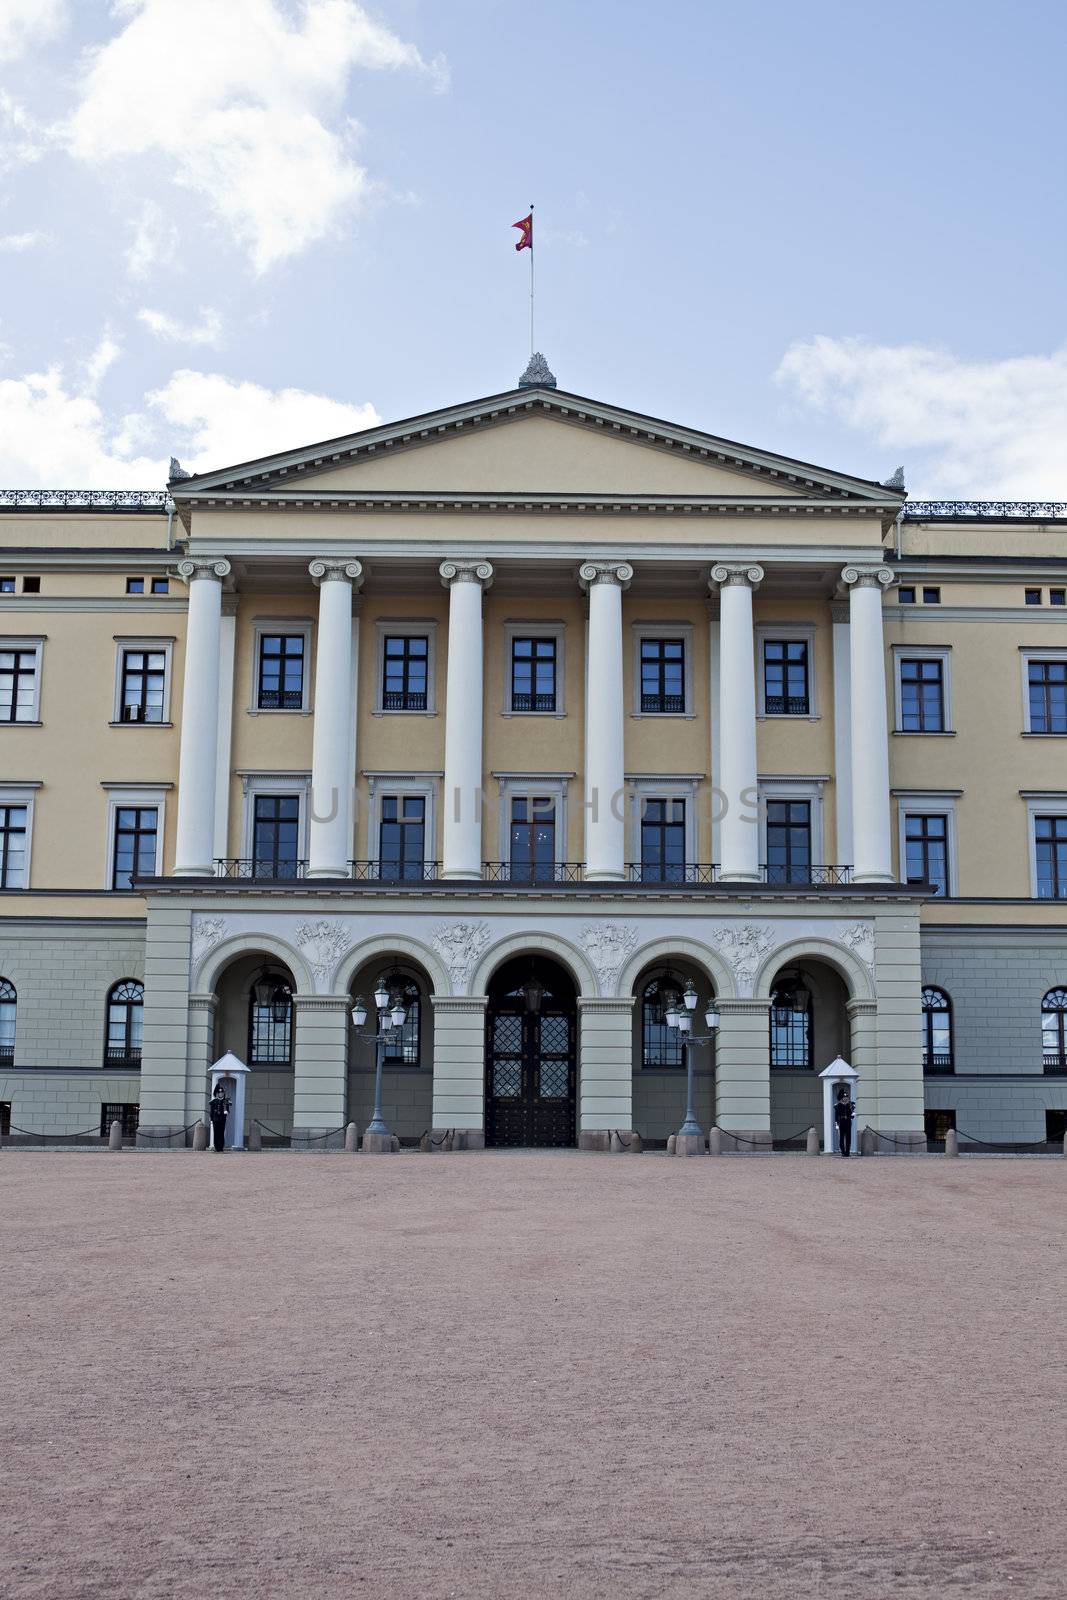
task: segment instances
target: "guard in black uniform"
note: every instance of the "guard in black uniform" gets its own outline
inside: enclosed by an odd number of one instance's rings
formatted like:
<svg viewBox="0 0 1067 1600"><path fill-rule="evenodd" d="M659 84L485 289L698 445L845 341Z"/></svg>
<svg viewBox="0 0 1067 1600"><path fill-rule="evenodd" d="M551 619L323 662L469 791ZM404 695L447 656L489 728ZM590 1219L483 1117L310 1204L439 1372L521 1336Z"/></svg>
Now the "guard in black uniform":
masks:
<svg viewBox="0 0 1067 1600"><path fill-rule="evenodd" d="M213 1133L213 1147L216 1153L221 1153L224 1148L226 1126L231 1107L231 1103L225 1092L221 1079L216 1085L211 1099L209 1112Z"/></svg>
<svg viewBox="0 0 1067 1600"><path fill-rule="evenodd" d="M840 1152L843 1157L849 1157L851 1152L852 1125L856 1106L851 1100L848 1088L843 1084L837 1090L834 1108L834 1118L838 1131Z"/></svg>

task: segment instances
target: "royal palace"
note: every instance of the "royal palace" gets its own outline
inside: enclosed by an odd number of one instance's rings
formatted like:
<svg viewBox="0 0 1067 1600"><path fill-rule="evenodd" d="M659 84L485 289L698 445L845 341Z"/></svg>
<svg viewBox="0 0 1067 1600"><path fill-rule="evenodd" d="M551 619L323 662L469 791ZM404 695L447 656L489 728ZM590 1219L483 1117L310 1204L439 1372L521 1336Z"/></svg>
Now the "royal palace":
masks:
<svg viewBox="0 0 1067 1600"><path fill-rule="evenodd" d="M787 1143L821 1120L819 1072L840 1056L855 1068L858 1117L890 1152L921 1150L948 1130L1003 1146L1063 1137L1067 1098L1067 505L909 502L901 477L867 482L563 391L538 359L513 390L171 483L159 492L0 492L0 1131L10 1138L121 1127L131 1141L183 1145L206 1108L212 1063L229 1051L248 1067L242 1131L318 1148L369 1122L380 1048L385 1120L400 1139L609 1148L614 1133L662 1144L686 1111L685 1051L693 1051L698 1119L740 1151ZM377 990L402 1017L379 1047ZM672 1023L686 989L697 997L692 1036Z"/></svg>

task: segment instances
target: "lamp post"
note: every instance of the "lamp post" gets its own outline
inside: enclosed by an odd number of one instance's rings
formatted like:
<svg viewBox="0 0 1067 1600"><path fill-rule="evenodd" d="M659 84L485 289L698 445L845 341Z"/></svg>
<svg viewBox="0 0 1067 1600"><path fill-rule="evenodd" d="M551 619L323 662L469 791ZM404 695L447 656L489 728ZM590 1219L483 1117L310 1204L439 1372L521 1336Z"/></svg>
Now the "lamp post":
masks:
<svg viewBox="0 0 1067 1600"><path fill-rule="evenodd" d="M382 1115L382 1084L384 1056L390 1028L403 1026L406 1011L398 993L391 994L382 976L379 980L374 993L375 1008L379 1022L376 1033L375 1103L372 1119L365 1131L367 1135L391 1137ZM351 1010L352 1021L357 1030L362 1029L368 1014L367 1005L361 997L356 997Z"/></svg>
<svg viewBox="0 0 1067 1600"><path fill-rule="evenodd" d="M713 996L709 999L703 1015L708 1032L704 1035L692 1035L692 1014L698 1003L697 992L692 980L688 980L683 995L684 1005L670 1008L666 1014L667 1025L678 1030L681 1036L687 1076L687 1103L685 1119L676 1137L676 1153L691 1153L703 1150L704 1135L695 1113L693 1060L690 1047L697 1043L709 1043L714 1039L720 1020Z"/></svg>

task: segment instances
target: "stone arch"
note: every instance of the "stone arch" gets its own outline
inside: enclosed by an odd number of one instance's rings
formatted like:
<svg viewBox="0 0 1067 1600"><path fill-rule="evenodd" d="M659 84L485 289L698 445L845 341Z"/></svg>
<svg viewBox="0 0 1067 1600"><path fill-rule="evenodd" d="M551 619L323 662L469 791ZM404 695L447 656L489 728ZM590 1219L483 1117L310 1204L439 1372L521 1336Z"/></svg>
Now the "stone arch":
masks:
<svg viewBox="0 0 1067 1600"><path fill-rule="evenodd" d="M297 993L304 994L314 993L315 987L311 973L305 961L293 947L273 934L252 932L236 934L226 939L206 953L198 968L194 967L191 991L207 994L214 993L225 969L241 957L261 954L273 956L288 967L293 977Z"/></svg>
<svg viewBox="0 0 1067 1600"><path fill-rule="evenodd" d="M736 982L732 970L720 954L704 944L695 940L662 938L652 941L638 949L628 961L620 974L615 990L618 997L628 997L641 973L648 967L659 964L669 964L672 958L685 958L701 969L712 985L717 999L729 999L737 996Z"/></svg>
<svg viewBox="0 0 1067 1600"><path fill-rule="evenodd" d="M599 995L599 988L589 962L576 946L556 935L537 931L510 936L500 941L484 953L477 965L470 981L468 992L473 996L486 996L492 974L510 957L528 953L544 954L558 961L566 970L574 982L579 997L586 998Z"/></svg>
<svg viewBox="0 0 1067 1600"><path fill-rule="evenodd" d="M770 1001L772 981L781 968L796 964L805 958L822 961L840 976L848 991L850 1000L876 1001L876 994L873 975L865 964L849 949L832 941L815 937L800 937L772 950L764 960L754 980L752 994L755 999Z"/></svg>
<svg viewBox="0 0 1067 1600"><path fill-rule="evenodd" d="M404 936L388 935L366 939L349 951L335 970L330 992L339 995L347 994L355 975L363 965L377 956L405 958L422 968L435 995L451 995L453 991L448 972L434 952L419 941Z"/></svg>

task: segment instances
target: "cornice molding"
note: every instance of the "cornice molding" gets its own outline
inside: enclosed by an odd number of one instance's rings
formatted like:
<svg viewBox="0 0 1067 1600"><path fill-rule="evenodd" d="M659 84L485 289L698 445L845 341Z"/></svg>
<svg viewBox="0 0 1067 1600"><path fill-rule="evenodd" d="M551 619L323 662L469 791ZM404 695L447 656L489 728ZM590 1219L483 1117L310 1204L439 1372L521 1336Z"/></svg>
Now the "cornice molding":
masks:
<svg viewBox="0 0 1067 1600"><path fill-rule="evenodd" d="M470 515L486 510L496 515L560 515L607 514L623 516L683 515L819 517L848 515L855 519L872 519L888 526L897 512L896 502L706 495L539 493L498 491L461 494L453 491L324 492L290 493L268 492L265 485L260 492L208 492L182 507L184 521L197 508L224 511L346 512L383 514L398 511L408 515L450 511Z"/></svg>

